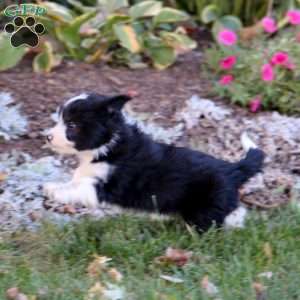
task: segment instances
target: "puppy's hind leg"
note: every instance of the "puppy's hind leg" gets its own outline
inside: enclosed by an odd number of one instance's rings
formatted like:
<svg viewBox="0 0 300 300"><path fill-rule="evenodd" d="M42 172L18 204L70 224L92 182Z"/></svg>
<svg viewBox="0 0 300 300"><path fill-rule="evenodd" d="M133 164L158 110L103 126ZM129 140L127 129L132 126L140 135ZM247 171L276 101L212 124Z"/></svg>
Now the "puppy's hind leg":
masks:
<svg viewBox="0 0 300 300"><path fill-rule="evenodd" d="M201 233L206 231L211 227L214 225L217 227L221 227L225 219L226 215L221 211L217 208L212 209L190 215L186 215L185 214L184 219L189 225L194 226L197 231Z"/></svg>
<svg viewBox="0 0 300 300"><path fill-rule="evenodd" d="M204 208L199 208L198 211L196 209L190 212L186 212L182 215L185 221L190 225L195 226L196 230L201 233L207 231L211 226L221 227L224 223L226 217L238 207L238 197L237 192L233 191L229 194L215 194L212 198L213 200L210 205Z"/></svg>

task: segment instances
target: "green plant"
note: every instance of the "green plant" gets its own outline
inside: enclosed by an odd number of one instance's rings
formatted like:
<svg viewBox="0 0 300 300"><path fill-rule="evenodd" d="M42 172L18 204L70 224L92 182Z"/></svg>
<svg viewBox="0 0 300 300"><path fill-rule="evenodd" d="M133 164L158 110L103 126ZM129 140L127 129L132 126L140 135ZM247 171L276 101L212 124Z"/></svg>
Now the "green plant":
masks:
<svg viewBox="0 0 300 300"><path fill-rule="evenodd" d="M60 62L62 57L69 57L73 59L81 60L91 63L101 59L112 62L122 63L134 68L147 66L148 62L158 69L163 69L173 64L179 54L196 48L196 43L188 37L183 27L178 26L178 23L188 20L189 16L185 12L164 6L158 1L144 1L129 7L127 0L99 0L97 6L93 7L84 6L77 0L67 0L75 9L69 8L53 2L41 1L37 3L47 10L47 14L39 17L39 21L43 23L47 29L48 34L45 38L46 42L42 45L40 54L36 56L33 63L35 71L49 71ZM11 47L7 50L13 51Z"/></svg>
<svg viewBox="0 0 300 300"><path fill-rule="evenodd" d="M184 9L190 13L190 14L195 15L197 20L202 22L206 24L216 20L223 16L229 15L234 16L240 19L245 26L249 26L260 20L263 17L269 12L271 11L271 6L275 9L277 13L281 14L290 8L296 7L300 4L299 0L288 0L284 1L280 0L210 0L191 0L187 1L183 0L176 0L176 3L179 8Z"/></svg>
<svg viewBox="0 0 300 300"><path fill-rule="evenodd" d="M287 114L300 114L300 103L299 99L300 87L299 81L300 77L300 62L298 54L300 50L299 35L292 29L287 29L280 32L275 38L271 39L260 36L247 45L235 45L231 47L226 47L223 45L215 45L206 51L205 55L209 73L213 75L213 79L217 81L215 84L215 90L220 96L229 98L234 103L244 106L249 106L251 111L255 112L261 108L270 109L274 109Z"/></svg>

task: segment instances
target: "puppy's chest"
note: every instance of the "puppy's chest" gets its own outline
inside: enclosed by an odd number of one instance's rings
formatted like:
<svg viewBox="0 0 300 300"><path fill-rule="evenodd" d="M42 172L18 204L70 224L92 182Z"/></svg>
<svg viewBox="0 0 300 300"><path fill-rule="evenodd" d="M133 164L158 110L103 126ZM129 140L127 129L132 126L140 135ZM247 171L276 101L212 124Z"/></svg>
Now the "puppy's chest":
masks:
<svg viewBox="0 0 300 300"><path fill-rule="evenodd" d="M97 178L103 181L103 182L107 182L109 179L114 170L114 166L111 165L105 162L91 163L93 162L82 162L75 171L73 177L73 181L80 181L80 179L85 178Z"/></svg>

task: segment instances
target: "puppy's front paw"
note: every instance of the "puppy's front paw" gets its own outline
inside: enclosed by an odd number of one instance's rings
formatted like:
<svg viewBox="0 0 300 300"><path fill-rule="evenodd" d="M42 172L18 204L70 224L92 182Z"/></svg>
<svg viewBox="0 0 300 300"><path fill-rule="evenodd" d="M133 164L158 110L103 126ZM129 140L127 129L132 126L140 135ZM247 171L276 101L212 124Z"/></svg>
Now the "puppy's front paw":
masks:
<svg viewBox="0 0 300 300"><path fill-rule="evenodd" d="M65 192L68 187L68 184L64 184L58 183L50 182L43 185L43 192L46 197L50 200L61 204L65 204L69 203L69 200L67 196L66 198Z"/></svg>

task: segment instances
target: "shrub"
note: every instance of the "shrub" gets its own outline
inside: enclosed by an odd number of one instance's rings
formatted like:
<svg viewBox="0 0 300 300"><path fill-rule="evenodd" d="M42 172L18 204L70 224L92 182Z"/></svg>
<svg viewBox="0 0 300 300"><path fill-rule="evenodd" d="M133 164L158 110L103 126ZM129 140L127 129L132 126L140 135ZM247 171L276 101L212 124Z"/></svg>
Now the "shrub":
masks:
<svg viewBox="0 0 300 300"><path fill-rule="evenodd" d="M62 57L67 57L91 63L100 60L121 63L125 64L133 68L144 67L150 64L159 69L167 68L175 62L178 55L196 48L196 43L188 37L184 28L179 23L189 20L189 15L182 11L163 6L160 1L148 0L129 7L127 0L99 0L97 6L93 7L82 5L79 1L69 0L75 9L69 8L53 2L40 1L39 5L45 7L48 15L38 17L45 26L48 32L44 42L39 49L40 53L34 59L33 66L35 71L49 71L60 62ZM12 62L8 67L16 64L19 60ZM13 51L12 47L5 52ZM6 35L6 42L9 36Z"/></svg>
<svg viewBox="0 0 300 300"><path fill-rule="evenodd" d="M248 106L252 112L256 112L261 108L278 110L283 113L292 114L300 114L300 60L299 56L300 46L300 35L297 24L300 24L300 12L294 10L295 14L287 19L292 24L291 28L285 29L278 32L275 36L273 31L262 36L260 35L255 39L246 45L240 42L234 43L236 34L232 31L231 35L224 35L225 30L221 31L218 36L218 43L206 51L206 63L210 72L215 80L215 90L220 96L229 98L233 103L237 103L243 106ZM277 30L278 26L274 23L276 26L269 29ZM269 27L261 26L267 31Z"/></svg>

